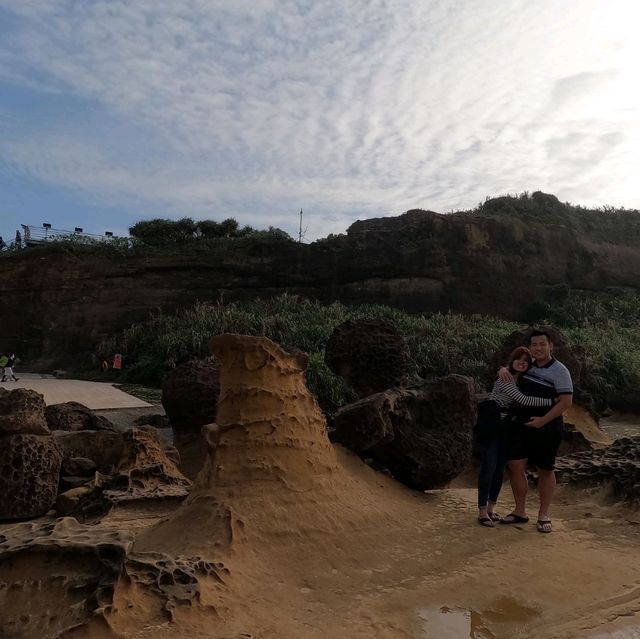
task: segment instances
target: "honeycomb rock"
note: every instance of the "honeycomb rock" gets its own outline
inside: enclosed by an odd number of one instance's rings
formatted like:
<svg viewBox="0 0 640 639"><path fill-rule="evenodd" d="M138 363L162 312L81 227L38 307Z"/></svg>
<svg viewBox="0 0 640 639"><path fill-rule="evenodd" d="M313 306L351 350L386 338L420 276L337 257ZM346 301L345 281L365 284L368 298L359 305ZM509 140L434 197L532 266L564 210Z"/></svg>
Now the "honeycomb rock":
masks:
<svg viewBox="0 0 640 639"><path fill-rule="evenodd" d="M125 558L134 538L129 533L84 526L72 518L63 518L50 523L22 523L0 532L0 586L0 612L0 636L10 638L58 639L75 629L97 623L102 626L102 633L95 634L81 632L72 636L113 636L104 633L106 616L112 608L114 590L123 570Z"/></svg>
<svg viewBox="0 0 640 639"><path fill-rule="evenodd" d="M557 474L560 482L586 486L604 485L610 488L614 496L622 498L634 506L640 505L640 436L623 437L616 440L606 449L578 452L566 457L559 458L556 463Z"/></svg>
<svg viewBox="0 0 640 639"><path fill-rule="evenodd" d="M49 433L45 417L45 403L44 398L41 394L31 390L19 388L10 391L0 387L0 436L4 434L27 434L44 435Z"/></svg>
<svg viewBox="0 0 640 639"><path fill-rule="evenodd" d="M407 377L409 364L408 352L403 338L394 326L389 321L382 319L369 319L365 320L350 320L336 327L330 337L325 350L325 360L330 369L337 375L341 377L362 397L402 384Z"/></svg>
<svg viewBox="0 0 640 639"><path fill-rule="evenodd" d="M191 483L180 471L165 451L165 445L155 428L150 427L139 427L121 434L119 458L115 467L109 475L98 473L90 484L90 490L78 491L59 499L60 515L73 515L84 521L103 516L115 505L126 505L142 501L181 500L187 496ZM67 487L72 488L71 478L64 477L62 483Z"/></svg>
<svg viewBox="0 0 640 639"><path fill-rule="evenodd" d="M19 519L36 517L45 513L51 508L56 499L62 456L52 435L7 435L0 437L0 519Z"/></svg>

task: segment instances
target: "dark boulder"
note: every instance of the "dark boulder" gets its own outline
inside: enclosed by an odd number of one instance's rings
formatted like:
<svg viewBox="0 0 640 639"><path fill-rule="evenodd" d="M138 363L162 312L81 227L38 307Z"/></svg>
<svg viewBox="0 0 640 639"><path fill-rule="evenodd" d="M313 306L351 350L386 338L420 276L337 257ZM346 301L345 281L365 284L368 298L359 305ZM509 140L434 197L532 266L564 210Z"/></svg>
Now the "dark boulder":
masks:
<svg viewBox="0 0 640 639"><path fill-rule="evenodd" d="M82 430L80 431L54 431L53 435L62 453L65 460L72 458L85 458L94 462L100 472L108 474L120 464L124 451L123 433L102 430L96 431Z"/></svg>
<svg viewBox="0 0 640 639"><path fill-rule="evenodd" d="M91 459L83 457L74 457L70 458L67 458L63 460L61 471L62 475L71 476L89 477L93 475L98 468L96 462Z"/></svg>
<svg viewBox="0 0 640 639"><path fill-rule="evenodd" d="M215 422L219 391L219 362L214 356L201 360L194 360L178 366L166 377L162 391L162 403L173 432L173 443L179 452L183 471L187 477L194 479L205 461L207 448L201 433L202 426Z"/></svg>
<svg viewBox="0 0 640 639"><path fill-rule="evenodd" d="M408 375L409 363L408 351L404 339L392 323L384 319L363 319L344 322L335 328L328 341L325 351L325 362L336 375L341 377L362 397L405 383Z"/></svg>
<svg viewBox="0 0 640 639"><path fill-rule="evenodd" d="M50 430L74 431L87 430L115 430L115 428L107 418L97 415L90 409L79 402L71 401L47 406L45 410L45 416Z"/></svg>
<svg viewBox="0 0 640 639"><path fill-rule="evenodd" d="M450 375L407 388L396 388L372 395L344 407L336 413L332 440L342 444L384 466L400 481L413 488L423 490L443 487L463 471L470 458L472 446L472 431L476 416L476 405L473 382L470 378L457 375Z"/></svg>
<svg viewBox="0 0 640 639"><path fill-rule="evenodd" d="M0 435L9 434L23 434L46 435L50 433L45 419L45 403L43 395L32 390L21 388L10 390L0 388Z"/></svg>

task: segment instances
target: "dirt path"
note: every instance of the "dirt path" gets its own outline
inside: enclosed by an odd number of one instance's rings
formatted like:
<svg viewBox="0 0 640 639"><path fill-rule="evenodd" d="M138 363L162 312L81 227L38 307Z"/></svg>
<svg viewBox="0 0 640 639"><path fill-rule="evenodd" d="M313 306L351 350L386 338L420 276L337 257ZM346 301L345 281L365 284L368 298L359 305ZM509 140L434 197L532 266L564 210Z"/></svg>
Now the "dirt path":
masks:
<svg viewBox="0 0 640 639"><path fill-rule="evenodd" d="M44 378L26 375L18 377L19 382L5 382L0 387L10 390L17 388L25 388L37 391L43 395L47 405L71 401L79 402L91 409L110 409L148 407L150 404L118 389L109 383L96 382L68 379Z"/></svg>

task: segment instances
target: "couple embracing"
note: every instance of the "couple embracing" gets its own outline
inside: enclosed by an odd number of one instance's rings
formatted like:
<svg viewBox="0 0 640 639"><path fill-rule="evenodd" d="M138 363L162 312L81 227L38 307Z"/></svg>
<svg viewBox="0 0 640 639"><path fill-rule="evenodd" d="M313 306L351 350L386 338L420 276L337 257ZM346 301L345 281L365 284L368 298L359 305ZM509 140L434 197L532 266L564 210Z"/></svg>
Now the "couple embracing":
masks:
<svg viewBox="0 0 640 639"><path fill-rule="evenodd" d="M489 399L478 405L478 445L480 453L480 469L478 481L478 521L482 526L491 527L497 522L507 525L528 523L526 501L528 486L526 471L528 463L538 470L539 509L536 529L543 534L553 532L549 511L556 484L554 468L556 455L562 439L563 427L563 412L572 405L573 386L569 370L553 357L553 342L548 332L535 330L530 335L527 347L516 348L510 355L505 366L500 368ZM500 517L495 509L502 484L505 467L507 465L515 503L514 511L505 517Z"/></svg>

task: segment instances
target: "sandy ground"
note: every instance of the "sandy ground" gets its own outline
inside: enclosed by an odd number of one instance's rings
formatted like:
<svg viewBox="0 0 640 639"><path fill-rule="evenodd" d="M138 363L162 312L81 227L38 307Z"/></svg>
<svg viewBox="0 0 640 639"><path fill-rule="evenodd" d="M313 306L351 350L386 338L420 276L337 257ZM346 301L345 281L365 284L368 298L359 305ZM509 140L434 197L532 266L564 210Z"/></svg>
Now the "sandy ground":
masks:
<svg viewBox="0 0 640 639"><path fill-rule="evenodd" d="M640 513L607 501L601 492L560 488L554 510L554 534L537 534L534 524L484 529L475 523L475 490L464 486L421 494L410 491L370 469L345 450L338 450L338 456L350 482L365 488L364 502L377 495L381 514L379 519L372 513L371 525L346 531L317 530L310 534L273 534L234 552L224 561L231 574L227 584L202 582L201 606L177 608L174 622L168 622L141 593L133 588L119 592L111 627L128 638L183 637L193 639L269 639L386 638L437 639L538 637L542 639L640 638ZM157 527L157 513L116 511L101 525L138 530L141 537ZM500 509L506 513L512 504L507 483ZM530 505L533 514L538 500L533 493ZM395 523L386 517L390 511L399 516ZM189 539L180 542L189 550Z"/></svg>
<svg viewBox="0 0 640 639"><path fill-rule="evenodd" d="M150 407L149 404L118 389L108 383L84 381L79 380L46 378L17 373L19 382L4 382L0 387L10 390L17 388L25 388L37 391L43 395L47 405L71 401L79 402L91 409L109 409Z"/></svg>

